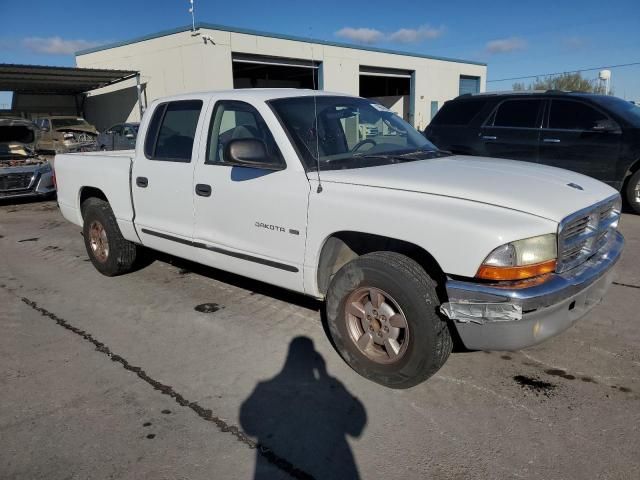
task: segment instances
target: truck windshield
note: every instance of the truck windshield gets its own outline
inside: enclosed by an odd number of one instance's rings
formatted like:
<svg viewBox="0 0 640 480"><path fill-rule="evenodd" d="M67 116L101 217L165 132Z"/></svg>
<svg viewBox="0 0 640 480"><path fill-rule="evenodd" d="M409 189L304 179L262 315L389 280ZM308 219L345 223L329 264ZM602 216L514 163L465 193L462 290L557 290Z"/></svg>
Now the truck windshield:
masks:
<svg viewBox="0 0 640 480"><path fill-rule="evenodd" d="M374 165L422 159L442 155L435 146L409 124L388 109L376 102L360 98L333 96L306 96L273 100L269 102L279 118L290 139L294 143L308 170L329 169L357 168Z"/></svg>

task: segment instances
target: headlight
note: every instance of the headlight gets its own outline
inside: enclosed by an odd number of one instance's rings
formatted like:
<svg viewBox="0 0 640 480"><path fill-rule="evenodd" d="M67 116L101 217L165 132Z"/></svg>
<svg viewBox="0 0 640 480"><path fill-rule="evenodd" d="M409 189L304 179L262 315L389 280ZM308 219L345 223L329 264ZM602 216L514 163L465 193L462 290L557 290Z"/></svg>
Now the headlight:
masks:
<svg viewBox="0 0 640 480"><path fill-rule="evenodd" d="M72 133L64 133L63 136L64 139L72 139L74 138L74 134Z"/></svg>
<svg viewBox="0 0 640 480"><path fill-rule="evenodd" d="M478 270L476 277L488 280L520 280L534 277L555 271L557 255L557 239L556 234L548 234L508 243L493 250L486 258Z"/></svg>

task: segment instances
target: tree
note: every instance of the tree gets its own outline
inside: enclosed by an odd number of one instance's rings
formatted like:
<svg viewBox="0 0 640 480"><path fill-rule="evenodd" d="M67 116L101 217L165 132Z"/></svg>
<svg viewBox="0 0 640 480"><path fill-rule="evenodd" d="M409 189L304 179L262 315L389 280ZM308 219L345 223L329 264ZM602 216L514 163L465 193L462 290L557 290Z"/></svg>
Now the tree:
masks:
<svg viewBox="0 0 640 480"><path fill-rule="evenodd" d="M522 82L517 82L513 84L513 90L519 91L526 90L556 90L575 91L592 93L605 94L605 87L597 80L585 79L579 71L574 73L566 73L554 76L538 77L531 83L527 86Z"/></svg>

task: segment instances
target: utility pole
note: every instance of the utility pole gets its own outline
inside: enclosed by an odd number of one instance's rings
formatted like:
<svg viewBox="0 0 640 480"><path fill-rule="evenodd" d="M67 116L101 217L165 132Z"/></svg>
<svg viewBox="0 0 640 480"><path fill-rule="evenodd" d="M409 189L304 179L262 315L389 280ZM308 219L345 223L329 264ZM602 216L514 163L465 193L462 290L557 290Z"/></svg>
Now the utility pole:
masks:
<svg viewBox="0 0 640 480"><path fill-rule="evenodd" d="M194 4L194 0L188 0L190 1L190 5L189 12L191 14L192 20L192 33L195 33L195 21Z"/></svg>

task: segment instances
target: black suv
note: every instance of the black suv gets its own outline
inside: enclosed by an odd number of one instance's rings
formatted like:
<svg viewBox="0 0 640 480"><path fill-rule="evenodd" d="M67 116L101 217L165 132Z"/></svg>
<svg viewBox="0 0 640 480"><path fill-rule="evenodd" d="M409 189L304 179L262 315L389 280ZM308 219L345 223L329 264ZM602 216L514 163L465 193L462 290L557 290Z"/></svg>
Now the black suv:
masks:
<svg viewBox="0 0 640 480"><path fill-rule="evenodd" d="M563 168L594 177L621 191L634 211L640 214L640 107L616 97L591 94L555 91L466 94L445 103L424 132L426 137L441 149L463 154L506 158L539 163Z"/></svg>

